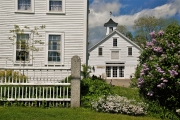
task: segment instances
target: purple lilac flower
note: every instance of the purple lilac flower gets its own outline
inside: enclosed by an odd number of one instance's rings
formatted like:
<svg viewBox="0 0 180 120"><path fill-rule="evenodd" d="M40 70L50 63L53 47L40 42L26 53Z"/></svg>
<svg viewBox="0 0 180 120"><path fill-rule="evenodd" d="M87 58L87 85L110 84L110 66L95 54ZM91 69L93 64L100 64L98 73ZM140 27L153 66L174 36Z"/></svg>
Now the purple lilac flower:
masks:
<svg viewBox="0 0 180 120"><path fill-rule="evenodd" d="M163 80L164 83L165 81L165 83L169 81L167 80Z"/></svg>
<svg viewBox="0 0 180 120"><path fill-rule="evenodd" d="M152 91L150 91L146 94L149 96L153 96L154 92Z"/></svg>
<svg viewBox="0 0 180 120"><path fill-rule="evenodd" d="M159 36L162 36L164 33L163 29L162 31L161 29L158 33Z"/></svg>
<svg viewBox="0 0 180 120"><path fill-rule="evenodd" d="M171 75L173 77L178 75L178 72L174 70L168 70L168 71Z"/></svg>
<svg viewBox="0 0 180 120"><path fill-rule="evenodd" d="M161 78L161 80L164 80L164 78Z"/></svg>
<svg viewBox="0 0 180 120"><path fill-rule="evenodd" d="M153 38L152 41L152 43L156 43L157 42L156 39Z"/></svg>
<svg viewBox="0 0 180 120"><path fill-rule="evenodd" d="M175 65L174 68L176 69L180 66L177 65Z"/></svg>
<svg viewBox="0 0 180 120"><path fill-rule="evenodd" d="M165 87L165 83L161 83L157 85L157 87L161 88Z"/></svg>
<svg viewBox="0 0 180 120"><path fill-rule="evenodd" d="M159 67L158 66L156 70L160 73L164 73L164 71Z"/></svg>
<svg viewBox="0 0 180 120"><path fill-rule="evenodd" d="M153 42L146 42L146 45L149 46L153 46L154 45Z"/></svg>
<svg viewBox="0 0 180 120"><path fill-rule="evenodd" d="M142 78L138 78L138 87L140 88L144 82L144 79Z"/></svg>
<svg viewBox="0 0 180 120"><path fill-rule="evenodd" d="M175 47L175 45L176 44L172 43L172 46Z"/></svg>
<svg viewBox="0 0 180 120"><path fill-rule="evenodd" d="M180 54L180 51L177 52Z"/></svg>
<svg viewBox="0 0 180 120"><path fill-rule="evenodd" d="M156 36L155 31L154 30L153 32L149 33L152 39L153 38Z"/></svg>
<svg viewBox="0 0 180 120"><path fill-rule="evenodd" d="M155 47L152 49L156 52L163 52L163 51L161 47Z"/></svg>
<svg viewBox="0 0 180 120"><path fill-rule="evenodd" d="M142 44L141 45L144 49L144 44Z"/></svg>
<svg viewBox="0 0 180 120"><path fill-rule="evenodd" d="M179 36L180 39L180 32L178 36Z"/></svg>

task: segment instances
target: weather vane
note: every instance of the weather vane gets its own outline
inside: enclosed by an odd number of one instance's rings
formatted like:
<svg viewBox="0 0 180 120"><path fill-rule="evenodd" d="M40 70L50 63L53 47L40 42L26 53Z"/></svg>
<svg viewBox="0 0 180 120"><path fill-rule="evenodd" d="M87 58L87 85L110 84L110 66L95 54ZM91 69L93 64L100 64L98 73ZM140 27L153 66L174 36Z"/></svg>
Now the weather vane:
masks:
<svg viewBox="0 0 180 120"><path fill-rule="evenodd" d="M112 12L110 10L110 18L112 16Z"/></svg>

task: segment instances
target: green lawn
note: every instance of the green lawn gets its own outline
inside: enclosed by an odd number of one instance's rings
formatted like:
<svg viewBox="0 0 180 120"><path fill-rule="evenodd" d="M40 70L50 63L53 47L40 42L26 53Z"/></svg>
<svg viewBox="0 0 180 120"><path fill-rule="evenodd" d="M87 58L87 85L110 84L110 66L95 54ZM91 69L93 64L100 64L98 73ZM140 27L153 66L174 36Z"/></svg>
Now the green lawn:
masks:
<svg viewBox="0 0 180 120"><path fill-rule="evenodd" d="M100 113L93 111L89 109L81 108L47 108L49 109L30 107L0 107L0 120L159 120L151 117L137 117L125 115L119 114Z"/></svg>

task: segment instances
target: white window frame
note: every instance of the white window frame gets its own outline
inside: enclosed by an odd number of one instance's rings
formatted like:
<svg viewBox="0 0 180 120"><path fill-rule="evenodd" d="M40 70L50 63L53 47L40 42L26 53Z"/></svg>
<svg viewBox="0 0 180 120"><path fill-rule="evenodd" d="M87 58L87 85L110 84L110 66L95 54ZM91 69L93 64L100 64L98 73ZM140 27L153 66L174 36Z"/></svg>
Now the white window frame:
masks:
<svg viewBox="0 0 180 120"><path fill-rule="evenodd" d="M61 0L62 2L62 11L50 11L49 8L49 1L51 0L46 0L47 4L46 2L46 13L49 14L65 14L65 0Z"/></svg>
<svg viewBox="0 0 180 120"><path fill-rule="evenodd" d="M16 61L16 52L17 38L17 34L15 34L16 37L14 39L14 44L13 42L14 46L13 44L14 51L13 51L14 53L13 56L14 54L13 58L14 64L22 64L23 65L24 64L23 61ZM32 51L29 51L29 60L27 61L25 61L25 65L28 64L32 64L33 55L32 57L33 53ZM32 43L32 37L33 37L31 33L32 32L25 32L22 34L29 34L29 43Z"/></svg>
<svg viewBox="0 0 180 120"><path fill-rule="evenodd" d="M64 33L60 32L46 32L46 45L45 60L45 65L48 65L46 66L51 65L64 65ZM48 49L49 35L60 35L61 36L61 40L60 53L61 53L60 58L60 62L49 62L48 59Z"/></svg>
<svg viewBox="0 0 180 120"><path fill-rule="evenodd" d="M18 0L15 0L15 13L34 13L34 0L31 0L31 10L18 10Z"/></svg>

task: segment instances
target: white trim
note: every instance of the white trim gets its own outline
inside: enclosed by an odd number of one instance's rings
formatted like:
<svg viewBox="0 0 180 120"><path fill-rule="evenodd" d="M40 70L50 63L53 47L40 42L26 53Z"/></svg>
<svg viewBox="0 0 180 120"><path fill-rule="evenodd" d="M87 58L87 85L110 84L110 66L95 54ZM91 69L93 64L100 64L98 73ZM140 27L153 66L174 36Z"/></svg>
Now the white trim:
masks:
<svg viewBox="0 0 180 120"><path fill-rule="evenodd" d="M33 14L34 12L34 0L31 0L31 10L18 10L18 0L15 0L15 4L14 5L15 11L13 12L18 13L22 13Z"/></svg>
<svg viewBox="0 0 180 120"><path fill-rule="evenodd" d="M84 28L83 32L84 30L83 35L84 35L83 38L83 58L82 62L88 64L88 58L90 58L86 55L88 55L88 15L89 17L88 13L89 15L88 10L88 0L83 0L84 4L84 27L82 28Z"/></svg>
<svg viewBox="0 0 180 120"><path fill-rule="evenodd" d="M46 51L45 54L45 65L64 65L64 41L65 35L64 34L66 33L60 32L47 32L46 30L46 40L45 44L46 42L45 51ZM62 48L60 50L61 54L60 58L60 62L48 62L48 41L49 35L60 35L61 37L61 44L60 48Z"/></svg>
<svg viewBox="0 0 180 120"><path fill-rule="evenodd" d="M65 1L67 0L61 0L62 1L62 11L49 11L49 0L46 0L46 13L49 14L65 14L66 13L65 8ZM61 1L59 0L57 0L59 1Z"/></svg>
<svg viewBox="0 0 180 120"><path fill-rule="evenodd" d="M20 61L16 61L16 43L17 39L17 34L15 34L16 37L14 38L13 49L13 54L14 52L13 57L13 63L16 64L24 64ZM32 64L33 56L33 52L31 51L29 51L29 61L26 61L25 64L29 64L27 65ZM23 34L29 34L29 43L32 43L33 34L30 33L32 32L23 32Z"/></svg>

